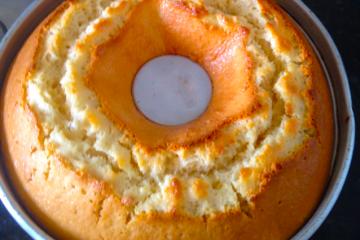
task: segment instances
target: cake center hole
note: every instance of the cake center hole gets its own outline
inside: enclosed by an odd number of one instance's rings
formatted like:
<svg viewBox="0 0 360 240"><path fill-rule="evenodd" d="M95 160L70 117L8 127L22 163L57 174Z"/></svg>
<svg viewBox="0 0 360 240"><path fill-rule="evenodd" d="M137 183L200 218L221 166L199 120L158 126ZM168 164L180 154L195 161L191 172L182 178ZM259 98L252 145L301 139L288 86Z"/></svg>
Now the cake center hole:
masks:
<svg viewBox="0 0 360 240"><path fill-rule="evenodd" d="M137 107L146 117L154 122L164 125L179 125L187 123L197 118L206 110L212 95L212 86L211 81L206 71L198 64L184 57L173 55L165 55L153 59L143 65L136 75L133 85L133 97Z"/></svg>

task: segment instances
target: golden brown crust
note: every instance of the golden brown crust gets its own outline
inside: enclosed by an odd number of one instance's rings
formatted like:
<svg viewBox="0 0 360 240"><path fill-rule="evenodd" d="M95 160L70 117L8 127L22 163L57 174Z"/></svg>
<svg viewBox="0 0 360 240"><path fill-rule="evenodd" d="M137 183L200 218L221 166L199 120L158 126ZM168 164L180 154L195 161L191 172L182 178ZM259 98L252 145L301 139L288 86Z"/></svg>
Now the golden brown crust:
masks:
<svg viewBox="0 0 360 240"><path fill-rule="evenodd" d="M183 2L154 0L141 2L137 8L131 13L124 26L116 37L98 47L93 55L90 72L87 79L88 86L97 94L104 112L121 129L127 129L129 134L144 148L148 150L154 150L160 148L169 148L173 149L196 144L200 142L209 141L216 132L228 124L242 117L249 116L259 108L256 96L256 89L252 75L252 62L245 50L248 32L246 29L230 23L227 32L219 28L202 23L198 17L207 10L200 8L191 8ZM143 64L155 57L166 54L181 55L189 58L203 66L212 80L213 90L213 96L207 110L198 118L189 123L179 126L166 126L154 123L141 114L136 107L131 94L132 84L134 77ZM122 75L121 82L117 77ZM190 30L187 26L192 26Z"/></svg>
<svg viewBox="0 0 360 240"><path fill-rule="evenodd" d="M31 69L36 51L38 40L41 36L41 30L55 15L50 16L29 38L17 57L4 85L1 100L1 109L3 113L1 121L1 140L11 178L22 201L32 214L51 235L68 239L187 239L285 239L291 236L309 217L319 201L328 177L332 151L333 129L331 101L327 85L320 66L313 52L300 33L278 7L263 0L262 3L270 13L283 20L279 28L287 27L296 32L295 39L299 44L309 66L302 70L310 76L313 91L307 93L313 104L310 108L313 112L310 124L314 124L317 131L306 143L302 149L282 166L274 166L274 174L269 182L265 180L262 192L254 200L253 205L248 213L230 212L211 216L206 218L186 217L178 213L141 215L134 218L124 202L106 184L81 173L74 172L59 158L47 156L38 137L42 134L37 126L37 119L23 101L24 87L27 72ZM176 179L169 192L177 195Z"/></svg>

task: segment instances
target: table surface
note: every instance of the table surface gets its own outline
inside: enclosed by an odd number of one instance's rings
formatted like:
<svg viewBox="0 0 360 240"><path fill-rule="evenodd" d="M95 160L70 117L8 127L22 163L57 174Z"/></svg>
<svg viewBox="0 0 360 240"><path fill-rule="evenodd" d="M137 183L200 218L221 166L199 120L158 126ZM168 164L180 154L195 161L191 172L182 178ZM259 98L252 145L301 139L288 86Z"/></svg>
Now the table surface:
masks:
<svg viewBox="0 0 360 240"><path fill-rule="evenodd" d="M315 13L325 25L334 39L344 60L349 78L353 101L353 107L356 118L360 117L360 32L360 0L335 0L331 1L327 0L303 0ZM360 239L360 233L359 229L360 225L360 164L359 160L360 154L358 146L360 140L357 134L353 160L349 175L344 188L334 208L325 222L313 237L313 239L333 239L356 240ZM0 202L0 239L30 239L11 217ZM15 20L19 12L33 0L0 0L0 19L7 27ZM356 128L358 133L360 123L359 121Z"/></svg>

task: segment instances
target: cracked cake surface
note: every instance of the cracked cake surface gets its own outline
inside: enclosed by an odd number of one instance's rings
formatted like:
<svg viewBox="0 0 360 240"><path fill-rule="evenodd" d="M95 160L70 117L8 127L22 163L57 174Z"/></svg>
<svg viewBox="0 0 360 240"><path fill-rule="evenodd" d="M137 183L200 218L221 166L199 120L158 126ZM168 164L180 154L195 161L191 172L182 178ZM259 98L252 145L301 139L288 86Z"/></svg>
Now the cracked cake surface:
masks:
<svg viewBox="0 0 360 240"><path fill-rule="evenodd" d="M24 45L11 69L2 94L2 141L12 179L25 204L39 221L57 236L88 239L170 239L219 239L225 237L232 239L282 239L290 237L310 215L320 198L329 173L332 152L333 120L329 90L318 60L301 32L275 2L267 0L141 0L73 0L64 2L37 28ZM200 64L210 76L213 88L213 95L208 108L198 119L180 126L163 126L150 121L137 110L132 99L131 86L136 72L147 60L166 54L182 55ZM74 227L81 222L85 228Z"/></svg>

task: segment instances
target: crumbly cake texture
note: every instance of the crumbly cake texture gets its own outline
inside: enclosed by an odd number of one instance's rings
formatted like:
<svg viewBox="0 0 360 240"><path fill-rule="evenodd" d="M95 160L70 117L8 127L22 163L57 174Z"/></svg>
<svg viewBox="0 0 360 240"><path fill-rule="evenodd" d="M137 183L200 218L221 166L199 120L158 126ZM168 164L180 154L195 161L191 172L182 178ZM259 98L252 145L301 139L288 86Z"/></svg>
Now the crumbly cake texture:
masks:
<svg viewBox="0 0 360 240"><path fill-rule="evenodd" d="M25 204L41 223L57 236L87 239L169 239L217 239L225 237L232 239L282 239L291 236L309 216L320 197L328 175L332 152L333 126L331 102L327 85L318 61L305 39L289 17L273 2L267 0L207 1L161 0L126 1L112 0L80 0L64 2L41 24L24 45L11 69L2 94L2 108L3 148L8 160L10 174ZM139 67L151 58L166 54L178 54L188 57L202 65L212 78L213 96L207 111L195 121L178 127L161 126L149 121L136 110L131 95L131 82Z"/></svg>

